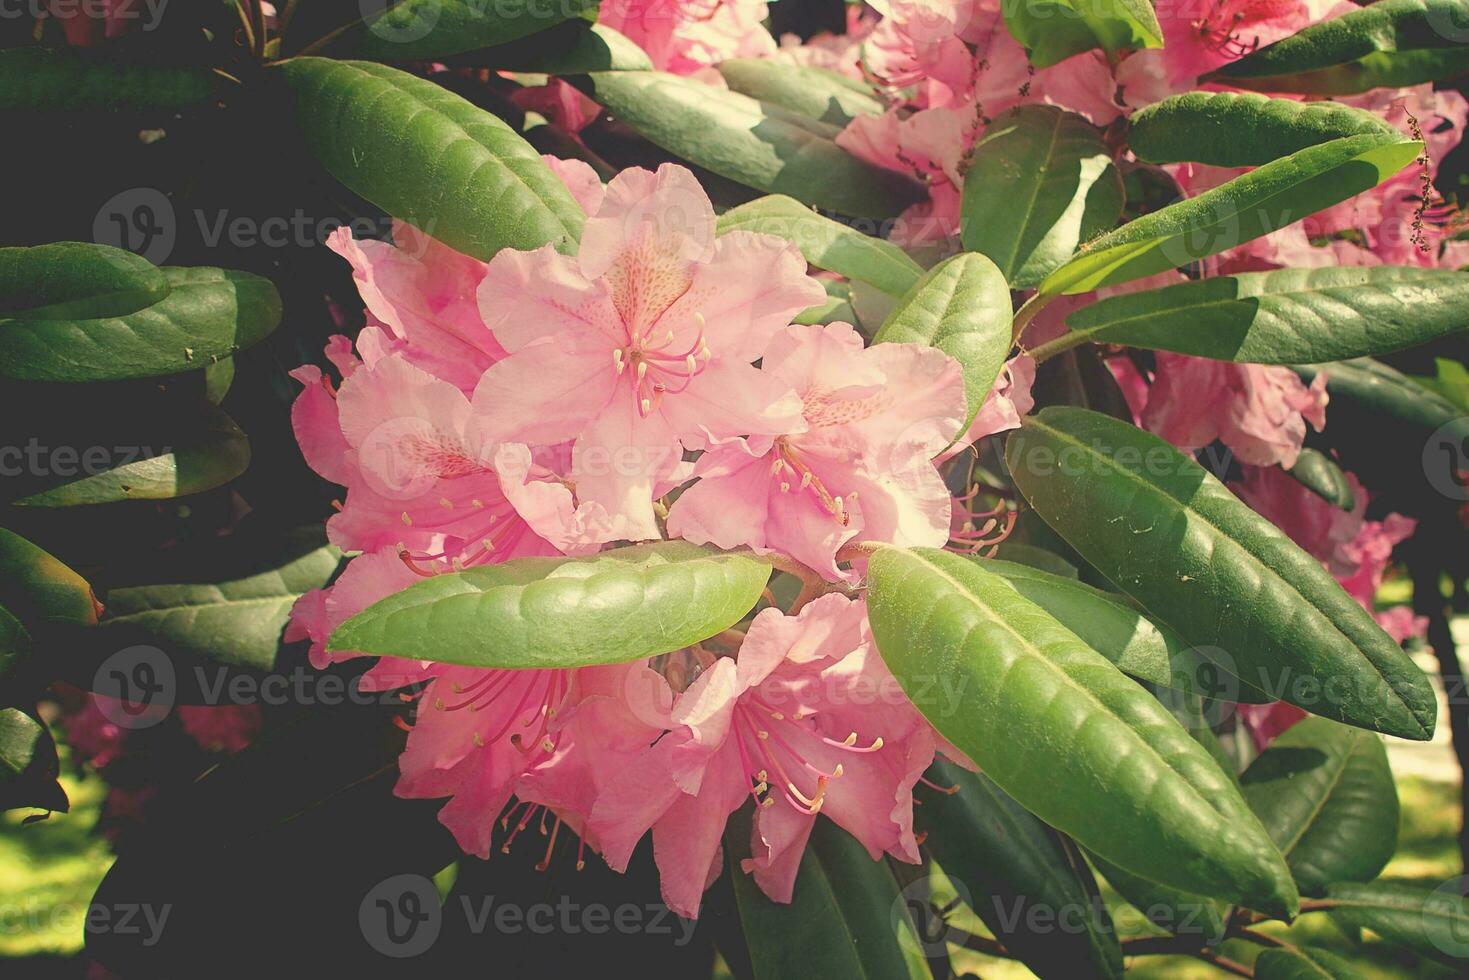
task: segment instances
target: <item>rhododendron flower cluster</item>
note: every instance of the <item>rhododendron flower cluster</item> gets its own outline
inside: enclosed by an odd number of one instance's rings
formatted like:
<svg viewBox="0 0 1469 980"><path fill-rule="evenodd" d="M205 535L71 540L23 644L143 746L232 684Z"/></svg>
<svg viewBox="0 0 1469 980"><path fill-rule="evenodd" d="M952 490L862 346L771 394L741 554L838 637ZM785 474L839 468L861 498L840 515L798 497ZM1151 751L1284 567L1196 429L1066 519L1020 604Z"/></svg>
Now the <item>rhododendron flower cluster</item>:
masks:
<svg viewBox="0 0 1469 980"><path fill-rule="evenodd" d="M324 646L333 629L374 602L430 575L527 556L592 553L611 542L669 537L790 558L840 588L862 556L842 549L867 542L944 547L966 503L954 500L937 466L975 440L1020 423L1034 367L1023 357L1005 370L988 400L970 413L959 363L937 349L899 342L869 346L851 324L793 325L797 315L826 297L793 244L742 230L716 236L713 207L692 174L677 165L624 171L603 188L583 165L553 161L588 213L578 252L504 250L482 264L398 225L393 246L336 233L329 244L351 263L369 318L354 344L338 336L326 349L339 380L306 365L292 416L307 462L346 492L327 528L333 543L358 554L334 583L297 601L290 636L310 640L317 667L344 656ZM362 679L368 689L422 684L396 790L405 797L450 798L439 816L466 851L488 857L496 838L506 847L542 807L618 869L651 829L669 906L692 917L718 858L726 817L750 796L760 803L748 869L769 895L787 902L810 826L823 813L853 833L872 853L916 862L911 789L943 744L877 658L861 600L833 592L790 614L764 609L742 635L619 666L548 670L493 670L384 657Z"/></svg>

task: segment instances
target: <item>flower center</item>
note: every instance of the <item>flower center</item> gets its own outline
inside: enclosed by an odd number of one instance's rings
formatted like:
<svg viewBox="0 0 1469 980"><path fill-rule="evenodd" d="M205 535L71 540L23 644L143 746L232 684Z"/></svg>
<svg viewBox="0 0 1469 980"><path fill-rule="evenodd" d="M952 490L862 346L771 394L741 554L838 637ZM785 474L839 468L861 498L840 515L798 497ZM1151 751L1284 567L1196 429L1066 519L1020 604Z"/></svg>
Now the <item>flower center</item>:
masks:
<svg viewBox="0 0 1469 980"><path fill-rule="evenodd" d="M700 312L693 315L699 331L693 343L687 350L674 351L675 332L669 329L660 337L633 335L627 344L613 350L613 368L618 377L628 375L632 381L640 417L646 418L654 411L665 394L678 394L686 390L693 378L706 369L713 355L705 338L705 320Z"/></svg>
<svg viewBox="0 0 1469 980"><path fill-rule="evenodd" d="M453 693L462 699L446 705L443 697L435 697L433 709L443 711L482 711L493 707L501 721L493 733L487 736L476 730L471 735L477 749L495 743L508 736L512 745L524 754L538 749L549 754L557 748L549 730L571 693L573 670L485 670L481 676L469 684L451 683Z"/></svg>
<svg viewBox="0 0 1469 980"><path fill-rule="evenodd" d="M775 458L771 465L770 476L778 482L782 493L798 492L811 494L844 528L850 521L849 505L857 501L857 492L853 491L844 497L830 492L821 480L799 456L787 437L782 436L775 440Z"/></svg>
<svg viewBox="0 0 1469 980"><path fill-rule="evenodd" d="M883 747L883 738L877 737L867 746L858 745L859 735L853 731L843 742L827 738L797 723L811 715L786 716L755 697L737 704L733 718L734 736L742 766L752 784L750 792L759 806L768 807L776 803L776 794L772 792L772 784L789 805L801 813L813 816L821 811L829 784L843 775L843 766L839 763L828 773L809 763L794 742L817 737L824 744L843 751L859 754L875 753ZM808 794L795 781L799 775L808 785L814 777L814 790Z"/></svg>

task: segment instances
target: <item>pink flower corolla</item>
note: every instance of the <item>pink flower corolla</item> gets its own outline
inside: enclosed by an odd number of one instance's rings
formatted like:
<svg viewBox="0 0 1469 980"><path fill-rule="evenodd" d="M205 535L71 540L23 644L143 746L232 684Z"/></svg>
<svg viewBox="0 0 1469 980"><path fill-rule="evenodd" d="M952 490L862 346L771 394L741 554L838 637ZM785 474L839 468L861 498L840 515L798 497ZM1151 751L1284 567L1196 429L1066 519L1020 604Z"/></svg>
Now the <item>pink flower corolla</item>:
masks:
<svg viewBox="0 0 1469 980"><path fill-rule="evenodd" d="M474 397L475 415L492 438L544 446L574 440L571 474L579 500L600 505L617 520L616 537L631 539L659 537L652 500L685 479L682 452L734 437L783 434L800 421L800 399L770 374L753 368L770 338L798 313L826 298L795 246L774 237L737 231L715 238L713 206L691 172L665 163L656 174L639 168L622 172L608 185L604 202L585 224L579 256L565 257L548 246L533 252L501 251L479 287L479 303L486 322L510 354L487 370Z"/></svg>
<svg viewBox="0 0 1469 980"><path fill-rule="evenodd" d="M874 76L895 90L918 85L920 105L932 107L945 105L967 98L973 85L976 65L970 45L982 40L993 19L982 18L978 0L875 0L871 5L882 17L863 47L863 64Z"/></svg>
<svg viewBox="0 0 1469 980"><path fill-rule="evenodd" d="M206 751L234 754L248 747L260 731L263 720L259 704L225 704L221 705L181 705L176 709L180 723L186 735Z"/></svg>
<svg viewBox="0 0 1469 980"><path fill-rule="evenodd" d="M776 50L776 43L763 25L769 11L764 0L608 0L600 6L598 20L630 38L647 52L655 68L682 75L710 74L704 70L732 58L767 56Z"/></svg>
<svg viewBox="0 0 1469 980"><path fill-rule="evenodd" d="M670 731L643 751L599 797L588 823L610 866L621 870L644 834L651 828L664 901L681 916L696 917L702 894L721 868L721 839L729 816L753 796L756 803L751 857L743 867L773 900L789 902L803 850L819 813L824 814L857 838L875 860L885 853L910 863L919 859L912 824L912 789L941 746L930 725L902 693L875 650L863 602L832 594L812 601L794 617L769 608L756 615L735 659L718 659L673 703Z"/></svg>
<svg viewBox="0 0 1469 980"><path fill-rule="evenodd" d="M1143 427L1186 450L1200 449L1219 439L1243 462L1263 466L1276 464L1294 466L1305 438L1307 422L1318 431L1324 428L1327 397L1324 372L1308 387L1290 369L1273 365L1239 364L1158 351L1156 373L1142 417Z"/></svg>

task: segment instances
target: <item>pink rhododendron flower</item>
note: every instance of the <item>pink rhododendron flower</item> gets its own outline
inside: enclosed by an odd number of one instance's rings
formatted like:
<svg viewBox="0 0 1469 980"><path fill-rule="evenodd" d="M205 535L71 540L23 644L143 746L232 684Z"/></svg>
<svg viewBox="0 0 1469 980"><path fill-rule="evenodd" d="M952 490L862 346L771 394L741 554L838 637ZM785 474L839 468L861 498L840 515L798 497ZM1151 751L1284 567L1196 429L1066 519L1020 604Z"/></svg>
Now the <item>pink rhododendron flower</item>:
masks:
<svg viewBox="0 0 1469 980"><path fill-rule="evenodd" d="M177 709L179 720L185 733L206 751L232 754L244 750L260 732L262 721L260 706L254 704L228 705L180 705Z"/></svg>
<svg viewBox="0 0 1469 980"><path fill-rule="evenodd" d="M926 183L930 199L911 206L900 216L889 237L903 245L931 243L953 238L958 233L964 156L972 146L981 123L974 107L962 105L907 113L897 107L878 117L857 117L836 138L836 142L850 153L880 167L910 174Z"/></svg>
<svg viewBox="0 0 1469 980"><path fill-rule="evenodd" d="M1230 363L1158 351L1157 372L1142 419L1146 428L1181 448L1190 450L1202 448L1219 438L1243 462L1259 465L1294 465L1304 439L1308 422L1319 431L1324 427L1327 397L1324 372L1308 387L1287 367Z"/></svg>
<svg viewBox="0 0 1469 980"><path fill-rule="evenodd" d="M776 50L776 43L762 24L769 14L765 0L610 0L599 7L598 21L623 33L645 50L656 68L682 75L690 75L731 58L767 56Z"/></svg>
<svg viewBox="0 0 1469 980"><path fill-rule="evenodd" d="M814 600L793 617L771 608L757 614L735 660L721 658L674 702L671 731L646 749L598 799L589 824L609 864L621 870L644 833L651 827L665 903L688 918L697 915L702 893L720 870L721 839L728 816L753 796L757 802L750 859L744 868L771 898L788 903L804 847L818 814L825 814L858 839L875 860L885 853L910 863L919 859L912 824L912 788L933 759L938 744L928 723L906 699L876 653L862 602L831 594Z"/></svg>
<svg viewBox="0 0 1469 980"><path fill-rule="evenodd" d="M782 551L832 579L840 577L834 558L839 547L851 540L875 540L913 546L941 547L948 539L950 495L932 461L957 435L966 415L960 365L937 349L910 344L880 344L867 348L850 324L834 323L821 328L791 327L774 337L766 351L761 370L803 397L802 424L772 438L740 439L708 449L695 465L696 482L677 499L668 516L669 534L730 549L742 545Z"/></svg>
<svg viewBox="0 0 1469 980"><path fill-rule="evenodd" d="M1257 752L1262 752L1280 735L1309 715L1305 710L1284 701L1278 701L1265 704L1240 704L1236 708L1254 743Z"/></svg>
<svg viewBox="0 0 1469 980"><path fill-rule="evenodd" d="M680 483L682 451L737 436L775 435L789 432L800 420L800 400L770 374L752 368L770 338L800 311L825 299L825 291L807 272L799 250L780 239L740 231L714 238L714 214L706 194L686 168L664 164L656 174L642 169L624 171L608 185L604 203L587 221L578 257L566 257L548 246L533 252L501 251L478 289L481 311L501 344L512 353L485 372L475 396L476 418L492 438L547 445L574 439L572 474L579 499L600 505L621 521L616 537L658 538L652 502L660 489Z"/></svg>

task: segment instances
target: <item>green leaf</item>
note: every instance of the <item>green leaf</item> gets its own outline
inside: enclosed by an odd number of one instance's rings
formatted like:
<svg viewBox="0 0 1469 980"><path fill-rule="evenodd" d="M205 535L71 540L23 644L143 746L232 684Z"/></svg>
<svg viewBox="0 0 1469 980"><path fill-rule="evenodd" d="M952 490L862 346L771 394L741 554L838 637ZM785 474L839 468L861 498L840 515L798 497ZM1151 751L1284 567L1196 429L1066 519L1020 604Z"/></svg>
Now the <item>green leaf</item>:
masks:
<svg viewBox="0 0 1469 980"><path fill-rule="evenodd" d="M1331 398L1350 401L1376 415L1387 416L1414 427L1431 431L1453 422L1464 414L1455 404L1435 392L1416 383L1409 377L1383 363L1370 358L1358 358L1330 363L1293 365L1294 370L1309 384L1319 373L1326 372L1328 393Z"/></svg>
<svg viewBox="0 0 1469 980"><path fill-rule="evenodd" d="M537 0L497 0L493 4L480 0L401 0L370 16L341 41L341 51L375 61L406 61L431 60L514 41L569 19L596 12L598 0L563 0L554 4Z"/></svg>
<svg viewBox="0 0 1469 980"><path fill-rule="evenodd" d="M58 757L52 737L44 725L18 708L0 708L0 811L23 807L35 807L64 812L69 808L66 796L56 779L59 771Z"/></svg>
<svg viewBox="0 0 1469 980"><path fill-rule="evenodd" d="M924 270L898 246L821 215L791 197L771 194L724 212L718 219L718 233L741 230L776 236L795 243L810 264L855 280L866 282L892 296L901 297L923 276Z"/></svg>
<svg viewBox="0 0 1469 980"><path fill-rule="evenodd" d="M84 472L76 479L15 501L16 506L59 507L100 504L126 500L162 500L201 492L223 485L243 473L250 462L249 439L227 415L212 408L186 421L185 441L151 457L135 460L98 472Z"/></svg>
<svg viewBox="0 0 1469 980"><path fill-rule="evenodd" d="M31 638L29 633L21 622L3 606L0 606L0 692L3 692L4 681L15 673L29 657L31 649Z"/></svg>
<svg viewBox="0 0 1469 980"><path fill-rule="evenodd" d="M926 777L937 785L957 788L955 795L925 795L915 816L928 848L978 916L1004 945L1039 976L1122 976L1122 956L1115 929L1097 894L1096 884L1086 864L1075 862L1057 834L1013 800L983 773L972 773L952 763L936 760ZM1026 912L1066 916L1067 928L1043 932L1026 928Z"/></svg>
<svg viewBox="0 0 1469 980"><path fill-rule="evenodd" d="M22 319L80 319L126 315L163 300L171 289L164 273L139 256L117 248L89 243L60 242L32 247L0 248L0 317Z"/></svg>
<svg viewBox="0 0 1469 980"><path fill-rule="evenodd" d="M730 818L725 848L740 923L748 950L755 980L788 980L795 977L828 977L855 980L930 980L931 976L894 875L883 861L874 861L859 842L828 820L817 821L802 857L790 904L772 902L739 864L750 853L749 808L744 807Z"/></svg>
<svg viewBox="0 0 1469 980"><path fill-rule="evenodd" d="M1311 556L1233 495L1205 469L1157 437L1118 420L1081 409L1054 406L1026 419L1007 443L1006 458L1016 486L1044 520L1098 570L1220 666L1252 686L1318 714L1407 738L1428 739L1433 730L1437 704L1426 678L1402 650Z"/></svg>
<svg viewBox="0 0 1469 980"><path fill-rule="evenodd" d="M307 528L278 539L235 542L236 548L214 547L189 577L114 588L107 593L106 614L97 631L113 650L135 644L153 644L173 654L196 655L208 661L263 670L274 668L291 607L304 592L327 585L341 562L341 552L324 542L321 528Z"/></svg>
<svg viewBox="0 0 1469 980"><path fill-rule="evenodd" d="M1222 167L1258 166L1329 140L1365 134L1380 135L1389 142L1403 139L1398 129L1371 112L1331 102L1314 102L1268 97L1254 93L1214 92L1190 92L1172 96L1139 111L1131 117L1128 144L1140 160L1157 164L1192 162Z"/></svg>
<svg viewBox="0 0 1469 980"><path fill-rule="evenodd" d="M1397 846L1399 807L1396 788L1381 737L1321 718L1306 718L1283 733L1241 776L1243 795L1285 855L1302 894L1321 894L1330 882L1366 882L1375 879L1390 860Z"/></svg>
<svg viewBox="0 0 1469 980"><path fill-rule="evenodd" d="M207 68L116 60L107 54L69 49L51 51L35 45L0 50L0 111L113 111L181 108L210 100L220 77Z"/></svg>
<svg viewBox="0 0 1469 980"><path fill-rule="evenodd" d="M714 173L762 191L788 195L804 203L850 216L882 219L894 217L920 196L918 185L905 176L876 167L854 157L835 143L839 128L751 98L690 79L661 72L610 72L593 74L595 99L638 133L661 148Z"/></svg>
<svg viewBox="0 0 1469 980"><path fill-rule="evenodd" d="M1364 976L1351 963L1334 953L1310 947L1298 947L1290 949L1277 948L1264 950L1254 961L1254 975L1257 980L1361 980Z"/></svg>
<svg viewBox="0 0 1469 980"><path fill-rule="evenodd" d="M1006 26L1014 39L1026 49L1029 60L1037 68L1046 68L1077 54L1099 48L1109 53L1135 48L1160 48L1165 44L1162 31L1150 0L1118 0L1104 4L1093 0L1037 0L1037 2L1006 5L1003 9Z"/></svg>
<svg viewBox="0 0 1469 980"><path fill-rule="evenodd" d="M1048 276L1039 287L1041 295L1073 294L1144 277L1181 266L1270 233L1371 188L1399 172L1421 154L1422 143L1366 133L1320 144L1271 162L1201 194L1151 212L1087 244L1080 254Z"/></svg>
<svg viewBox="0 0 1469 980"><path fill-rule="evenodd" d="M962 366L970 420L976 415L991 390L1011 348L1012 306L1008 284L993 262L979 253L960 253L934 266L903 296L875 334L874 342L916 343L936 347L957 360Z"/></svg>
<svg viewBox="0 0 1469 980"><path fill-rule="evenodd" d="M766 103L778 106L807 117L843 127L857 117L882 115L885 106L874 94L872 88L830 70L781 62L765 58L735 58L720 62L718 69L730 89Z"/></svg>
<svg viewBox="0 0 1469 980"><path fill-rule="evenodd" d="M1191 648L1173 629L1153 622L1121 598L1075 580L1024 565L997 559L983 560L983 567L1009 582L1018 593L1037 604L1089 646L1131 676L1164 687L1232 701L1266 701L1270 698L1242 686L1238 679L1223 673L1215 664Z"/></svg>
<svg viewBox="0 0 1469 980"><path fill-rule="evenodd" d="M1226 65L1201 79L1261 91L1324 95L1351 95L1379 87L1400 88L1438 80L1448 80L1469 70L1469 45L1465 45L1466 12L1463 0L1381 0L1335 18L1321 21Z"/></svg>
<svg viewBox="0 0 1469 980"><path fill-rule="evenodd" d="M551 242L564 252L573 248L585 217L569 192L532 147L504 122L434 83L379 64L298 57L279 66L291 94L295 121L308 146L331 174L360 196L461 252L487 261L502 248L531 250Z"/></svg>
<svg viewBox="0 0 1469 980"><path fill-rule="evenodd" d="M1042 345L1037 351L1093 341L1164 350L1227 361L1274 364L1331 361L1390 352L1426 343L1469 327L1469 273L1415 267L1379 266L1367 268L1341 267L1277 270L1216 277L1110 297L1070 314L1062 344Z"/></svg>
<svg viewBox="0 0 1469 980"><path fill-rule="evenodd" d="M1322 498L1345 511L1350 512L1356 507L1355 493L1343 470L1329 456L1315 449L1303 448L1295 464L1285 472Z"/></svg>
<svg viewBox="0 0 1469 980"><path fill-rule="evenodd" d="M90 586L80 575L44 550L13 532L0 528L0 605L21 622L30 625L40 622L55 622L91 625L97 622L97 606Z"/></svg>
<svg viewBox="0 0 1469 980"><path fill-rule="evenodd" d="M1200 942L1213 945L1225 937L1224 905L1216 900L1166 887L1133 874L1094 854L1089 857L1102 875L1115 890L1157 927L1175 935L1196 937Z"/></svg>
<svg viewBox="0 0 1469 980"><path fill-rule="evenodd" d="M1052 106L1030 105L1013 108L993 120L974 149L966 176L961 208L961 237L965 250L981 252L993 260L1013 288L1032 288L1071 257L1079 245L1112 228L1121 214L1125 196L1121 178L1097 129L1081 117Z"/></svg>
<svg viewBox="0 0 1469 980"><path fill-rule="evenodd" d="M995 552L995 557L1000 560L1025 565L1065 579L1076 580L1079 576L1079 570L1063 557L1045 548L1013 540L1013 534L1011 538L1000 543Z"/></svg>
<svg viewBox="0 0 1469 980"><path fill-rule="evenodd" d="M939 550L884 547L869 562L868 614L880 653L910 698L942 735L1024 807L1086 847L1134 873L1184 891L1218 897L1277 914L1293 914L1298 899L1284 862L1228 777L1161 704L1042 609L977 562Z"/></svg>
<svg viewBox="0 0 1469 980"><path fill-rule="evenodd" d="M332 634L328 648L496 668L556 668L625 662L673 651L708 638L738 622L755 604L770 575L770 565L748 553L721 552L676 540L617 549L586 558L525 558L433 577L380 601L347 621Z"/></svg>
<svg viewBox="0 0 1469 980"><path fill-rule="evenodd" d="M267 279L245 272L203 267L162 269L171 289L160 302L124 315L86 319L0 319L0 376L32 381L79 382L151 377L199 369L256 343L276 328L281 318L281 302L274 285Z"/></svg>
<svg viewBox="0 0 1469 980"><path fill-rule="evenodd" d="M1334 907L1328 912L1332 919L1346 930L1369 929L1388 942L1450 966L1462 966L1469 958L1469 901L1456 891L1444 888L1434 891L1384 882L1370 884L1344 883L1328 885L1326 892Z"/></svg>

